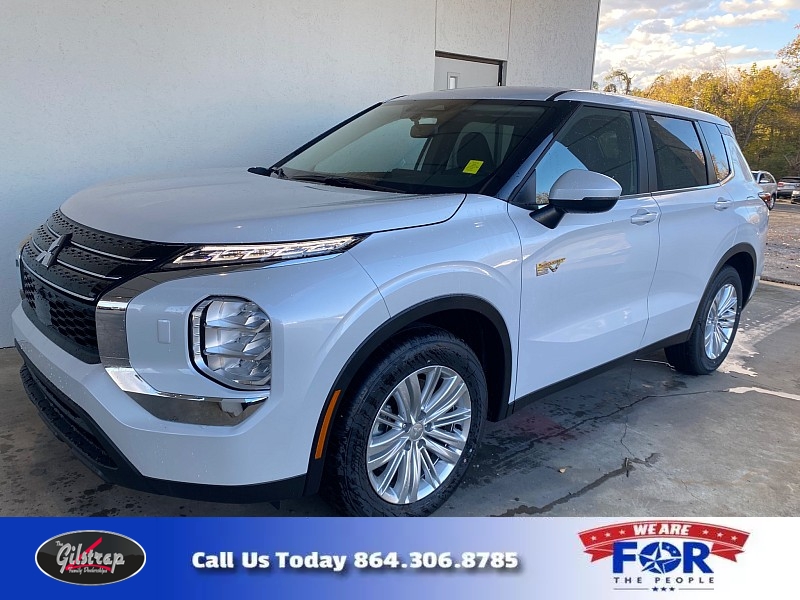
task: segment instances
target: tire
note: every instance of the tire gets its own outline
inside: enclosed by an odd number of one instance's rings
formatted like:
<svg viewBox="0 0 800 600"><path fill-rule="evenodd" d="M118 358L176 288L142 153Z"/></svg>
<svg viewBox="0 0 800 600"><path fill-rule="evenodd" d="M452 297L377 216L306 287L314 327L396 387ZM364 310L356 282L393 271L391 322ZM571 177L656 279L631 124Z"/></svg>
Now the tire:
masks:
<svg viewBox="0 0 800 600"><path fill-rule="evenodd" d="M425 327L411 330L399 336L392 345L371 363L343 406L334 424L321 490L323 497L342 513L357 516L425 516L436 510L449 498L464 476L481 437L487 412L487 388L481 364L473 352L464 342L442 329Z"/></svg>
<svg viewBox="0 0 800 600"><path fill-rule="evenodd" d="M725 359L733 343L740 319L742 307L742 284L738 272L732 266L725 266L716 275L703 298L689 338L686 342L665 348L667 360L678 371L694 375L708 374L716 370Z"/></svg>
<svg viewBox="0 0 800 600"><path fill-rule="evenodd" d="M777 195L773 194L770 199L769 204L768 202L767 206L770 211L774 208L776 201L776 196Z"/></svg>

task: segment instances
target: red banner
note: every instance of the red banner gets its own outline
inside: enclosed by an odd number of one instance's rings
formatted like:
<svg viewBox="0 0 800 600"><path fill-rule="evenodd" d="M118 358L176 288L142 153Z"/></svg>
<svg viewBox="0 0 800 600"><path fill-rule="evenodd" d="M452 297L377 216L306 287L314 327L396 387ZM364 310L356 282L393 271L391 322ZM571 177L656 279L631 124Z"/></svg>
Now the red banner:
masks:
<svg viewBox="0 0 800 600"><path fill-rule="evenodd" d="M749 533L717 525L694 522L663 520L641 521L615 524L581 532L579 536L593 562L612 555L614 542L632 540L654 538L684 538L705 541L711 543L711 553L735 562L737 555L743 551L743 547L749 536Z"/></svg>

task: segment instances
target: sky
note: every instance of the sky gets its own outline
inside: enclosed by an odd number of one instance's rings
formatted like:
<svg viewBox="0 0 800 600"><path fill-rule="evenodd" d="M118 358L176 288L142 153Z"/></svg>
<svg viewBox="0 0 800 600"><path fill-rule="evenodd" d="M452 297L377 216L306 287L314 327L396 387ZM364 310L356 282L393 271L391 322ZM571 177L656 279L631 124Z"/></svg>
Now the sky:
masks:
<svg viewBox="0 0 800 600"><path fill-rule="evenodd" d="M603 88L607 83L605 76L611 69L622 68L632 76L634 87L645 88L658 75L667 71L678 72L716 70L728 67L757 65L768 66L777 65L776 52L800 33L794 26L800 23L800 0L601 0L594 80Z"/></svg>

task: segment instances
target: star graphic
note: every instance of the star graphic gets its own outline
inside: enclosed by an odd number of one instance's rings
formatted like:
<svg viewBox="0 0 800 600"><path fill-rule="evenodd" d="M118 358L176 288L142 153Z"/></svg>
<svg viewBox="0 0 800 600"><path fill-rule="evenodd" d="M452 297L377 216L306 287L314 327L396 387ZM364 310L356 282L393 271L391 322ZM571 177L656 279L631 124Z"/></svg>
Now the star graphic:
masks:
<svg viewBox="0 0 800 600"><path fill-rule="evenodd" d="M675 590L675 588L674 587L670 587L669 590L669 591L674 592Z"/></svg>
<svg viewBox="0 0 800 600"><path fill-rule="evenodd" d="M612 535L608 532L606 532L605 535L606 538L610 538L611 536Z"/></svg>
<svg viewBox="0 0 800 600"><path fill-rule="evenodd" d="M723 533L721 532L720 531L717 535L718 538L722 538L723 537Z"/></svg>
<svg viewBox="0 0 800 600"><path fill-rule="evenodd" d="M624 529L620 529L619 532L620 535L624 535L625 534L625 530Z"/></svg>
<svg viewBox="0 0 800 600"><path fill-rule="evenodd" d="M663 574L668 572L675 568L680 561L680 551L674 546L666 542L655 542L644 547L639 554L639 561L644 571L648 571L654 573Z"/></svg>
<svg viewBox="0 0 800 600"><path fill-rule="evenodd" d="M705 535L708 535L709 534L709 530L708 529L704 529L702 533Z"/></svg>
<svg viewBox="0 0 800 600"><path fill-rule="evenodd" d="M667 590L667 588L666 587L662 587L661 590L661 591L666 592Z"/></svg>
<svg viewBox="0 0 800 600"><path fill-rule="evenodd" d="M731 537L731 540L735 542L736 541L738 540L738 536L735 536L735 535Z"/></svg>
<svg viewBox="0 0 800 600"><path fill-rule="evenodd" d="M654 587L653 586L652 591L657 592L659 591L659 588L658 587Z"/></svg>
<svg viewBox="0 0 800 600"><path fill-rule="evenodd" d="M591 536L591 541L596 541L597 537L596 539L596 536Z"/></svg>

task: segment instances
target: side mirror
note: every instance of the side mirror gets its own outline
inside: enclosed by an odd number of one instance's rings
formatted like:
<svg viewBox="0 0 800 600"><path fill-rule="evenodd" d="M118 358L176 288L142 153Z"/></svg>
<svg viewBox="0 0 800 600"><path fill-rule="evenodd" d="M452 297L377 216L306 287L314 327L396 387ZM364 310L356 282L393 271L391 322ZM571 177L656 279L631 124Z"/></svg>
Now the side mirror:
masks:
<svg viewBox="0 0 800 600"><path fill-rule="evenodd" d="M599 173L577 169L573 169L566 172L559 177L553 185L549 193L549 205L530 214L533 219L551 229L555 228L566 213L599 213L608 211L617 203L622 191L621 186L614 179Z"/></svg>

